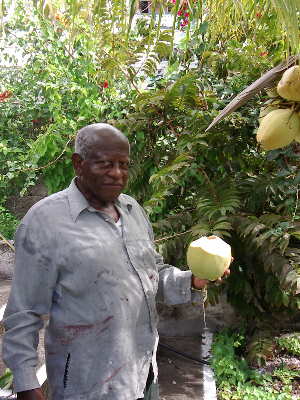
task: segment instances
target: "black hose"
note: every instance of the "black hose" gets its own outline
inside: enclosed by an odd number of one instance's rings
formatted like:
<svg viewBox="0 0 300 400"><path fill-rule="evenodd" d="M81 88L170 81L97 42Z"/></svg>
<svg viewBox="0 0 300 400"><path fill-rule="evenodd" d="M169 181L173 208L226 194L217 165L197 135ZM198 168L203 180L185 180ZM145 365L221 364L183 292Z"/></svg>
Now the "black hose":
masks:
<svg viewBox="0 0 300 400"><path fill-rule="evenodd" d="M183 357L199 363L201 364L210 365L210 362L199 358L194 357L185 353L179 351L168 345L164 344L160 342L159 342L158 346L173 352Z"/></svg>

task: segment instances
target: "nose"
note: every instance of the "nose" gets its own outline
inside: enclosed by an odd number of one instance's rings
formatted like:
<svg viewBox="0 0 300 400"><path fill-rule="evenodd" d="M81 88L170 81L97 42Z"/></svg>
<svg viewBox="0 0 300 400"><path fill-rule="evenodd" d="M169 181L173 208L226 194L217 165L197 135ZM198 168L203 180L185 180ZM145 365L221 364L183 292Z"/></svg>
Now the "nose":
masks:
<svg viewBox="0 0 300 400"><path fill-rule="evenodd" d="M118 162L117 163L113 163L113 164L109 170L108 173L108 175L112 177L117 180L117 179L121 179L123 175L122 172L122 168L121 170L120 166Z"/></svg>

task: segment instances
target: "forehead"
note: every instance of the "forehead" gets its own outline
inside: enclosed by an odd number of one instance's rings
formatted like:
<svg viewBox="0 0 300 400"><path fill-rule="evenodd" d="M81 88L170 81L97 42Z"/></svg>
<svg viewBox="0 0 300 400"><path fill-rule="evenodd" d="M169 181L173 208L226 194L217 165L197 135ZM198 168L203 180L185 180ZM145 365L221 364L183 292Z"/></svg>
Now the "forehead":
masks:
<svg viewBox="0 0 300 400"><path fill-rule="evenodd" d="M116 144L109 143L105 144L101 143L95 143L91 146L90 147L88 151L88 158L96 159L128 159L129 157L129 144L125 142L114 143Z"/></svg>

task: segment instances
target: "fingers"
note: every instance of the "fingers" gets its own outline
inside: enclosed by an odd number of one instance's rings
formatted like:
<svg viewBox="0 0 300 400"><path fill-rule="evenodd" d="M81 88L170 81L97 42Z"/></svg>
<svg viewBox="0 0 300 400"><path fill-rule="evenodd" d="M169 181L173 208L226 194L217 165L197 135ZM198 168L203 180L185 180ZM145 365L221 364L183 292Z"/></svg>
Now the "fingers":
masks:
<svg viewBox="0 0 300 400"><path fill-rule="evenodd" d="M194 287L196 289L202 289L206 287L208 283L208 280L203 279L193 276L192 277L192 287Z"/></svg>

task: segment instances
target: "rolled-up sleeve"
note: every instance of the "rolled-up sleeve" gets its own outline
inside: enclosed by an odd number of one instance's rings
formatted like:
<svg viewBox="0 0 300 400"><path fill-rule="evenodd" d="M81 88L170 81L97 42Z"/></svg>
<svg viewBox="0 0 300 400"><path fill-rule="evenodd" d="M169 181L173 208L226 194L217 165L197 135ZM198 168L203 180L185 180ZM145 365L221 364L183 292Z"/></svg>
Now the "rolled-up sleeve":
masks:
<svg viewBox="0 0 300 400"><path fill-rule="evenodd" d="M176 267L164 263L163 257L155 250L155 256L156 264L159 274L158 293L157 291L156 301L162 303L169 305L183 304L196 300L194 299L200 295L193 293L192 294L191 285L192 274L190 270L184 271ZM143 208L142 211L146 220L149 235L152 242L154 243L154 236L152 227L150 222Z"/></svg>
<svg viewBox="0 0 300 400"><path fill-rule="evenodd" d="M191 284L191 279L192 275L191 271L183 271L176 267L164 264L163 259L158 253L156 257L159 274L159 282L157 296L157 301L170 305L189 303L192 299Z"/></svg>
<svg viewBox="0 0 300 400"><path fill-rule="evenodd" d="M53 293L57 279L57 272L53 257L54 249L43 222L37 217L32 219L32 223L23 223L19 226L15 238L16 253L15 258L15 270L10 294L4 316L5 335L3 341L3 358L8 367L12 370L14 378L14 391L18 392L33 389L40 386L36 377L38 334L43 325L41 316L49 312L52 301Z"/></svg>

